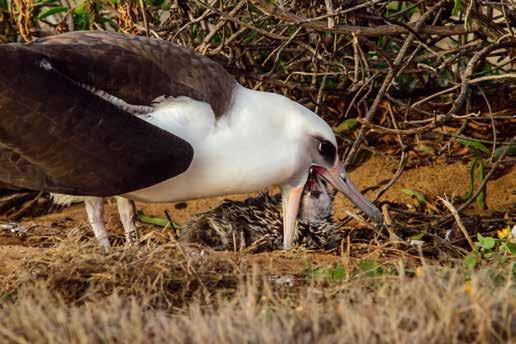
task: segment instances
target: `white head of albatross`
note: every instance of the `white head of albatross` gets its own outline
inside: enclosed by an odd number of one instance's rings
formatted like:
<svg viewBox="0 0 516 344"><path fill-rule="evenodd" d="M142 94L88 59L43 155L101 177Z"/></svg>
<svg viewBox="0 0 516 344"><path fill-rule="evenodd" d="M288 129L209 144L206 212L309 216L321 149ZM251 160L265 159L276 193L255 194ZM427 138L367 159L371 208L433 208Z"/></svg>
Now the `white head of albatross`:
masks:
<svg viewBox="0 0 516 344"><path fill-rule="evenodd" d="M89 218L98 239L106 236L102 216L102 197L120 195L119 208L126 233L133 231L134 206L129 200L166 202L260 190L275 185L281 186L283 200L284 232L284 248L292 247L301 194L311 168L347 196L367 215L381 223L382 213L359 193L347 177L339 158L336 140L331 128L316 114L295 102L276 94L250 90L241 86L218 64L185 48L163 41L108 32L73 32L38 40L29 44L9 44L0 46L0 59L5 62L0 67L0 160L7 162L0 165L0 180L25 188L46 190L69 195L92 196L86 203Z"/></svg>

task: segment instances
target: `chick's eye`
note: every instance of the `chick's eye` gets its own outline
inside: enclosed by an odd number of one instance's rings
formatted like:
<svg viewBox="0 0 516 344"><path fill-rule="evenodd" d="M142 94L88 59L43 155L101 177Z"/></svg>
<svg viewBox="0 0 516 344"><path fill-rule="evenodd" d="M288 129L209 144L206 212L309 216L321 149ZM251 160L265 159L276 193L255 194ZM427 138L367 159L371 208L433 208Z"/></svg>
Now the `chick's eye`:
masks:
<svg viewBox="0 0 516 344"><path fill-rule="evenodd" d="M336 156L336 149L334 145L330 142L325 140L320 142L318 149L321 155L328 163L332 164L335 162Z"/></svg>

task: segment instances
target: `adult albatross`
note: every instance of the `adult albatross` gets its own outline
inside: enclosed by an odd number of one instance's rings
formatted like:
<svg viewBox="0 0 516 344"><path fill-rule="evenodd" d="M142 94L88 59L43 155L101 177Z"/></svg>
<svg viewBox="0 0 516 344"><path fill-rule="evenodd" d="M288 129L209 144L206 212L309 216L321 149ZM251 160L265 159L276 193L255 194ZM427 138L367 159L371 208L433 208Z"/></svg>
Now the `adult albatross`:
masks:
<svg viewBox="0 0 516 344"><path fill-rule="evenodd" d="M126 234L134 232L134 200L149 202L168 202L220 195L256 191L278 184L282 190L284 237L284 249L290 249L294 240L300 199L310 168L347 196L367 215L381 223L382 217L378 209L359 193L348 178L339 159L335 136L328 124L310 110L281 95L251 90L240 85L218 64L185 48L166 41L111 32L73 32L35 40L29 44L0 44L0 180L20 187L74 196L84 196L88 217L100 245L109 246L103 218L103 197L117 196L120 215Z"/></svg>

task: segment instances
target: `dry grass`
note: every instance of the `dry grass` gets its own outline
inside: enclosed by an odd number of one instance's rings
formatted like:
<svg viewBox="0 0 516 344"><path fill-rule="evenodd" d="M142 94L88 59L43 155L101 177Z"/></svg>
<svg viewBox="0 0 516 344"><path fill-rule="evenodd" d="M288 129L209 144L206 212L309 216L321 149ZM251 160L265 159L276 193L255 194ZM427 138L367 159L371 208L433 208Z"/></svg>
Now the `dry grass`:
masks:
<svg viewBox="0 0 516 344"><path fill-rule="evenodd" d="M4 278L0 290L1 295L13 295L18 289L35 284L60 296L65 302L78 303L101 299L114 293L124 296L134 296L153 306L163 308L172 308L217 291L235 289L238 280L234 265L224 259L203 259L199 252L191 250L187 253L173 243L161 245L151 244L138 248L128 248L118 247L108 254L104 253L95 243L83 244L64 242L46 250L31 254L30 259L24 260L20 267Z"/></svg>
<svg viewBox="0 0 516 344"><path fill-rule="evenodd" d="M403 259L383 262L384 274L372 277L357 268L350 268L349 277L335 281L314 277L312 265L285 266L291 257L297 260L317 259L316 255L304 252L272 255L277 266L263 261L263 256L212 253L173 244L157 245L150 244L137 250L120 247L105 255L92 245L65 242L52 248L35 252L31 259L20 262L16 272L4 277L0 287L0 333L4 341L17 343L122 342L271 342L416 342L439 343L462 342L506 342L516 338L516 292L514 270L511 263L484 268L472 274L466 273L458 263L456 268L443 268L429 262L414 270L403 265ZM280 274L290 283L280 283L275 274L280 271L290 271ZM333 264L316 261L317 266L335 266L336 257Z"/></svg>

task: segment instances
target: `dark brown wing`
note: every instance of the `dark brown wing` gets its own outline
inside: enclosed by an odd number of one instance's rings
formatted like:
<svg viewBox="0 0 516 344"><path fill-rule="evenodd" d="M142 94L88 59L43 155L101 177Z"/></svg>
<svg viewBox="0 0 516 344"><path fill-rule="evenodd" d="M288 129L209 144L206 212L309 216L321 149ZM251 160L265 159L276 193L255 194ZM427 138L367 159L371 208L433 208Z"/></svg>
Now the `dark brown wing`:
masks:
<svg viewBox="0 0 516 344"><path fill-rule="evenodd" d="M8 44L0 46L0 132L0 180L22 187L76 195L107 196L125 193L147 187L178 175L187 169L193 157L193 149L189 143L126 112L81 86L68 74L49 66L54 60L43 52L32 49L35 45ZM72 70L82 68L84 75L97 73L84 56Z"/></svg>
<svg viewBox="0 0 516 344"><path fill-rule="evenodd" d="M40 39L27 45L32 51L45 55L55 68L75 81L95 87L116 96L133 105L150 105L155 98L162 96L185 96L209 103L213 109L216 116L222 115L230 105L232 92L235 84L234 78L219 65L208 58L197 54L190 50L166 41L111 32L95 31L84 31L80 32L72 32Z"/></svg>

